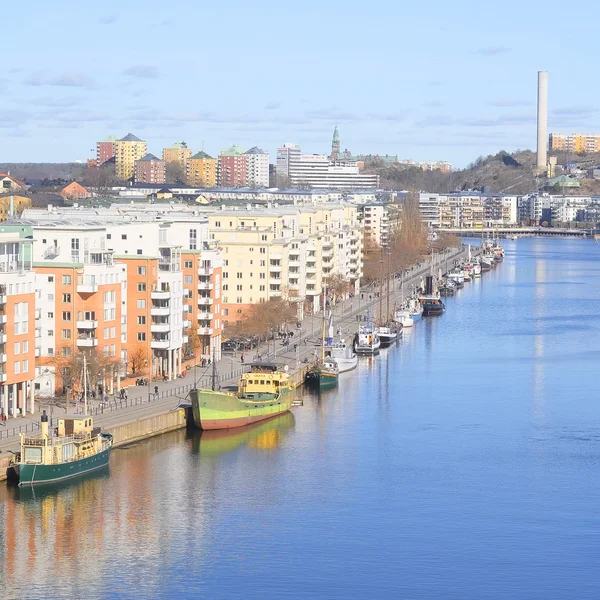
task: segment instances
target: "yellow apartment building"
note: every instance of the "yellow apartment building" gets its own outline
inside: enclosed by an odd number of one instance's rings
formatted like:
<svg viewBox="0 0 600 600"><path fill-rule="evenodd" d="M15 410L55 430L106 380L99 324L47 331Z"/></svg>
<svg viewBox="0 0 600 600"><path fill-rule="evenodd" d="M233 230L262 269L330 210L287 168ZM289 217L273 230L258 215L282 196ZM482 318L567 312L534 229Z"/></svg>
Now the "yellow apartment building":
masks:
<svg viewBox="0 0 600 600"><path fill-rule="evenodd" d="M185 174L188 160L192 157L192 151L185 142L177 142L170 146L163 149L163 154L162 158L165 163L177 163Z"/></svg>
<svg viewBox="0 0 600 600"><path fill-rule="evenodd" d="M574 133L569 135L552 133L550 135L550 151L567 151L575 153L587 153L600 152L600 134L596 134Z"/></svg>
<svg viewBox="0 0 600 600"><path fill-rule="evenodd" d="M118 179L123 180L129 180L133 178L134 172L135 162L144 157L147 153L147 143L130 133L114 143L115 147L115 154L116 174Z"/></svg>
<svg viewBox="0 0 600 600"><path fill-rule="evenodd" d="M186 167L186 180L187 184L196 187L215 187L217 179L217 159L212 157L203 151L200 151L187 160Z"/></svg>

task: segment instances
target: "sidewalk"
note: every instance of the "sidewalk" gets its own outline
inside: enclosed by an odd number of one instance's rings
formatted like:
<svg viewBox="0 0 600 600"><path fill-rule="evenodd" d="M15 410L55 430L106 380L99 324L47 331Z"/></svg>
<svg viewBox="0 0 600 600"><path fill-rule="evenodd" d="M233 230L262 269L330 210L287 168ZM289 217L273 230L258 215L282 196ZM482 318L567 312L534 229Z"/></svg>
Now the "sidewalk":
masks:
<svg viewBox="0 0 600 600"><path fill-rule="evenodd" d="M164 412L184 401L190 389L194 387L211 387L212 366L187 368L186 377L167 382L153 381L150 386L131 386L126 389L128 398L126 402L111 398L109 405L105 407L99 400L87 402L90 412L95 415L95 424L104 427L110 427L157 413ZM244 363L240 362L242 353L238 351L217 361L218 384L234 384L258 352L264 358L287 362L291 371L302 365L304 359L313 360L319 353L322 324L322 312L305 318L300 329L296 330L289 346L283 346L279 338L263 344L258 348L244 352ZM369 310L374 321L379 311L379 300L376 296L380 286L369 286L354 296L334 306L335 330L340 330L344 336L351 336L357 329L357 314L366 315ZM43 399L36 399L36 414L9 419L5 427L0 425L0 453L19 449L19 431L37 433L41 411L46 409L49 416L55 419L66 412L62 408L45 404ZM405 297L411 294L411 286L419 284L421 277L441 267L443 271L454 265L453 260L465 257L467 251L463 248L455 253L436 254L430 259L410 269L403 277L394 279L390 292L390 308L401 298L401 284L403 284ZM72 401L68 412L73 413L83 409L82 403L75 407ZM387 291L384 284L382 304L385 311ZM158 386L158 394L154 393L154 386Z"/></svg>

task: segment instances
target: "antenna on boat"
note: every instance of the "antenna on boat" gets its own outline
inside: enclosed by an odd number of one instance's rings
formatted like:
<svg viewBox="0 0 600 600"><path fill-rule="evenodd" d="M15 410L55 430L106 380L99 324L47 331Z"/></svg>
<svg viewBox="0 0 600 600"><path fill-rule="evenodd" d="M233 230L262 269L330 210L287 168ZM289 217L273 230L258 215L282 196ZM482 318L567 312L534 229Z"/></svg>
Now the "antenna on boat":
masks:
<svg viewBox="0 0 600 600"><path fill-rule="evenodd" d="M213 346L212 367L212 383L211 387L212 391L216 390L217 373L216 356L216 348L217 347Z"/></svg>

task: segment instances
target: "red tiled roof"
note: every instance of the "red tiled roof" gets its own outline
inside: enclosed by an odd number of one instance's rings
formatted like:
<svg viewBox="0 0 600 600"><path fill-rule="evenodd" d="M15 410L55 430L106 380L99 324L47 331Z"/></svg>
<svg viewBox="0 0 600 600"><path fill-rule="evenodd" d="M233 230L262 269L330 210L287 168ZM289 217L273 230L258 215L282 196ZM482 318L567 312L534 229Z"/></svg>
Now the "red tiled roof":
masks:
<svg viewBox="0 0 600 600"><path fill-rule="evenodd" d="M26 185L23 181L19 180L14 177L4 173L0 173L0 179L7 178L7 177L13 181L14 182L23 187L26 187Z"/></svg>

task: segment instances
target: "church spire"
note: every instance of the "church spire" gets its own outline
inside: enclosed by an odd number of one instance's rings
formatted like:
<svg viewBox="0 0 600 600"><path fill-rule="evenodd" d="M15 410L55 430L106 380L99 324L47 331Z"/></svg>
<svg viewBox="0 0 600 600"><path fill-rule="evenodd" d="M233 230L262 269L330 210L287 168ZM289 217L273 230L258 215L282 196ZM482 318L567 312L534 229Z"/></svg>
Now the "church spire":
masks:
<svg viewBox="0 0 600 600"><path fill-rule="evenodd" d="M332 149L330 158L333 162L338 159L340 154L340 139L338 129L336 124L334 131L332 141Z"/></svg>

